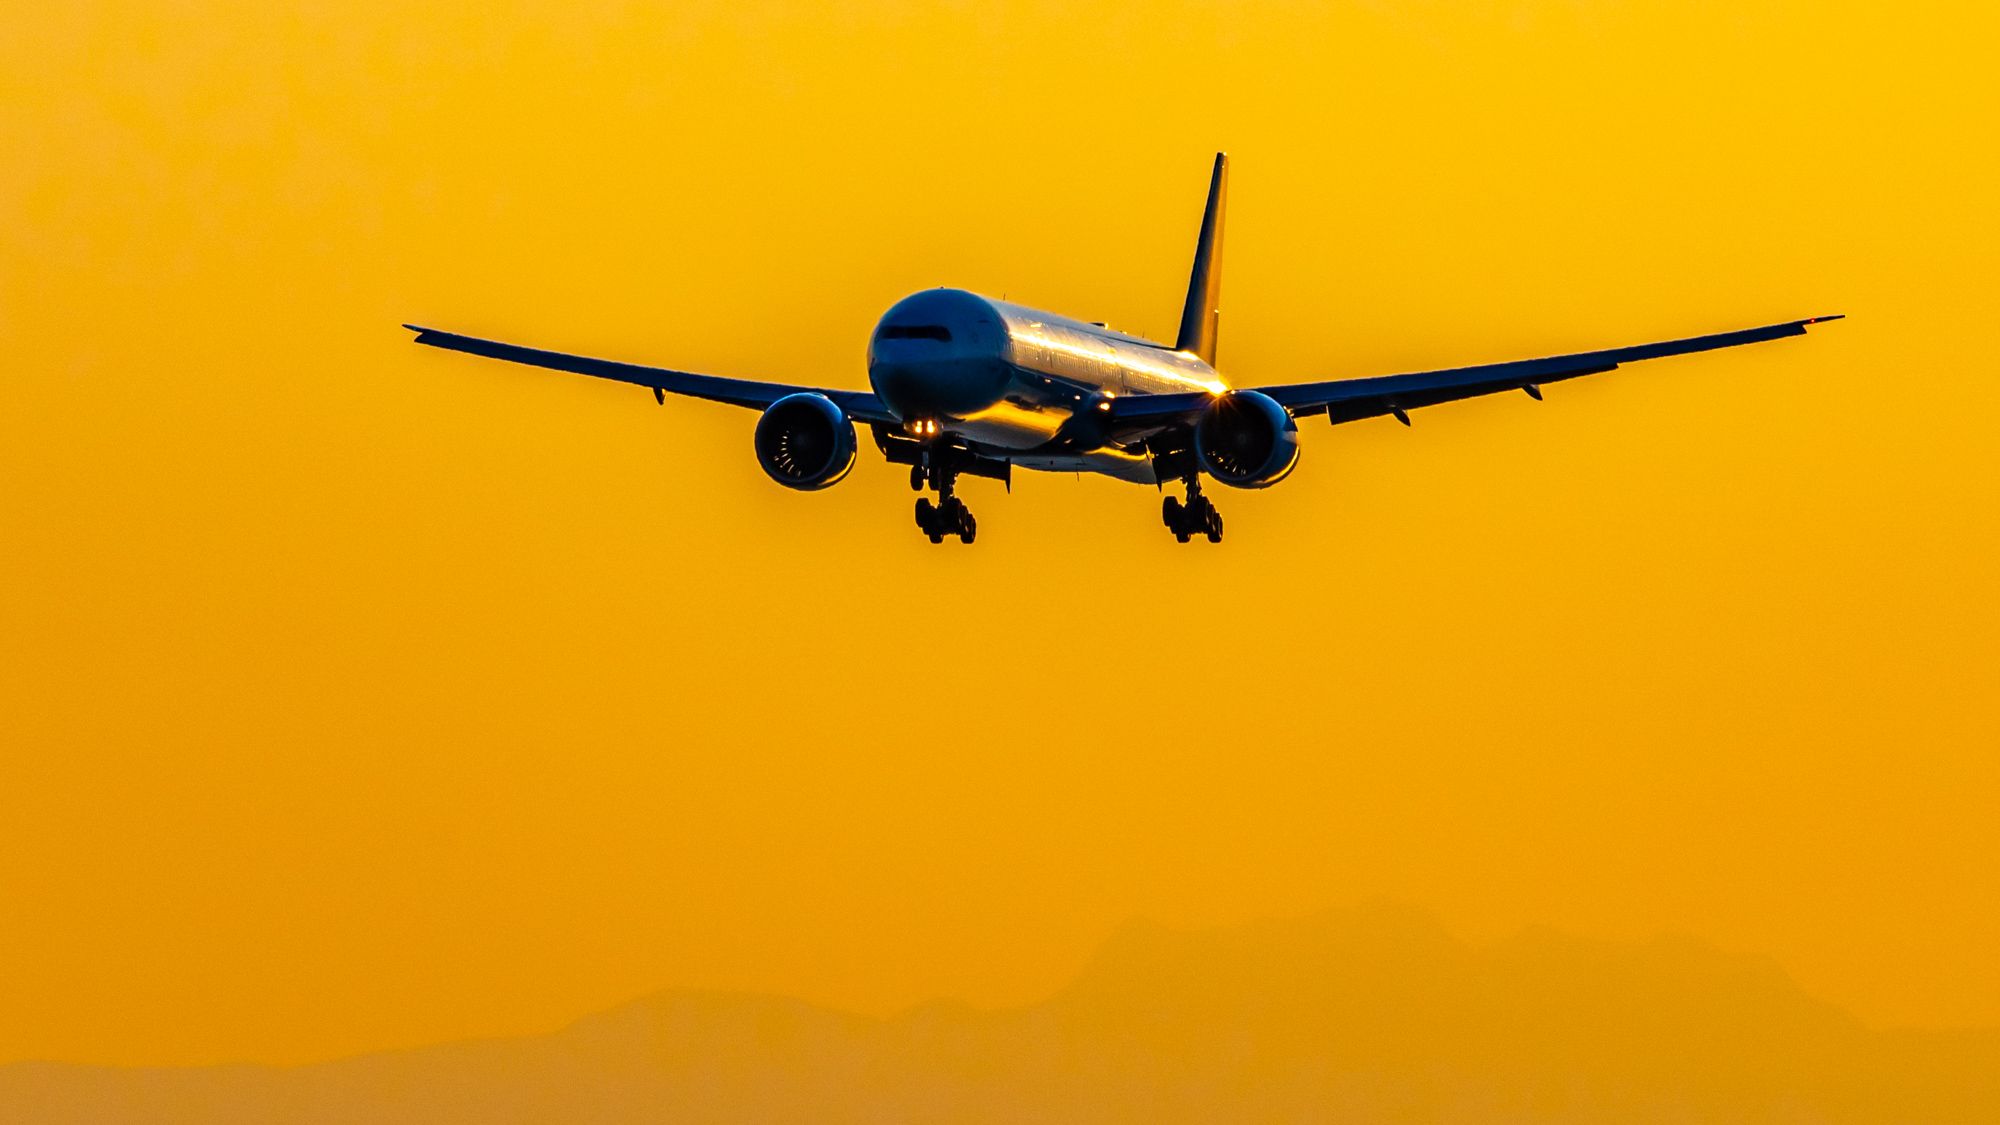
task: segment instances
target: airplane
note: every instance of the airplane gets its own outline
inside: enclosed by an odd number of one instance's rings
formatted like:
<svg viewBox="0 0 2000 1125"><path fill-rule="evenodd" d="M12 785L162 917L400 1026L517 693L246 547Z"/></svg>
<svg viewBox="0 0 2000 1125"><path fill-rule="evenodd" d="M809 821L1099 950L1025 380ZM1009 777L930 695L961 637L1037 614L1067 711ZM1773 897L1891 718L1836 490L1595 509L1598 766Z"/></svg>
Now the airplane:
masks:
<svg viewBox="0 0 2000 1125"><path fill-rule="evenodd" d="M1177 337L1171 345L950 287L921 291L896 302L875 326L866 355L870 392L728 378L547 351L410 325L418 344L649 387L661 405L668 393L757 409L752 449L765 474L781 486L810 492L846 478L858 458L857 424L865 424L886 461L909 466L911 489L936 492L915 501L916 524L933 545L951 536L974 543L978 523L955 492L961 475L1010 482L1013 469L1097 474L1158 488L1177 480L1186 497L1165 496L1161 519L1178 542L1222 540L1223 519L1202 488L1204 476L1233 488L1262 489L1286 479L1300 459L1298 419L1323 415L1333 424L1390 415L1406 426L1414 409L1486 394L1521 391L1539 401L1547 383L1614 370L1622 364L1804 335L1809 325L1842 318L1823 316L1672 341L1551 357L1374 377L1234 389L1216 369L1228 156L1215 156Z"/></svg>

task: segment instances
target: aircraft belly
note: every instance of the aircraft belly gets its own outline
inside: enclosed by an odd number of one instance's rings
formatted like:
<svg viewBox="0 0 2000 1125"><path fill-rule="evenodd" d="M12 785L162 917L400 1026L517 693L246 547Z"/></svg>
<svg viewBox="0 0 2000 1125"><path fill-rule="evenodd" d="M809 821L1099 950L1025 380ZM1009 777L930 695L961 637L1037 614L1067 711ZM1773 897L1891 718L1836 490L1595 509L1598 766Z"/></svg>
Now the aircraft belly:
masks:
<svg viewBox="0 0 2000 1125"><path fill-rule="evenodd" d="M1160 483L1151 458L1143 454L1128 453L1113 447L1082 453L1028 454L1008 458L1016 467L1038 471L1092 473L1140 484L1154 485Z"/></svg>
<svg viewBox="0 0 2000 1125"><path fill-rule="evenodd" d="M1028 450L1048 444L1074 415L1080 397L1072 390L1053 387L1035 373L1017 369L1000 399L984 409L953 419L949 427L952 432L975 444L1003 450Z"/></svg>

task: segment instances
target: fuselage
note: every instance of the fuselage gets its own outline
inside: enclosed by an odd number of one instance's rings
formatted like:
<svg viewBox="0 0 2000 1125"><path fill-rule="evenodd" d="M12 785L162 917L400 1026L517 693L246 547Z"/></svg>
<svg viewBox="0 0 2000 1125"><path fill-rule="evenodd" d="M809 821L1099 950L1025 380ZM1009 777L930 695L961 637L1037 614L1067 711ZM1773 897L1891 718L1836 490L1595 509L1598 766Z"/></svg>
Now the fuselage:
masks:
<svg viewBox="0 0 2000 1125"><path fill-rule="evenodd" d="M868 357L869 379L878 397L913 431L949 434L977 450L1002 456L1024 468L1105 472L1125 478L1151 480L1146 458L1108 446L1100 421L1117 396L1226 390L1215 369L1195 355L1108 328L954 289L932 289L903 298L882 317L871 338Z"/></svg>

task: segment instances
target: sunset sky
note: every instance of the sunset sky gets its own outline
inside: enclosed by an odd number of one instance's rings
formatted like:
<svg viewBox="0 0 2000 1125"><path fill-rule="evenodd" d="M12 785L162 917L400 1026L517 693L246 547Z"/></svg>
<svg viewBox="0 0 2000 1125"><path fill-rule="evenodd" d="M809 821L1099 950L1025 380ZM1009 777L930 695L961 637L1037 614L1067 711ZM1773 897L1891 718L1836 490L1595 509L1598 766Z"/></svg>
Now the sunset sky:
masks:
<svg viewBox="0 0 2000 1125"><path fill-rule="evenodd" d="M465 5L106 2L16 5L0 43L0 904L0 1057L115 1063L290 1062L471 1036L533 1032L664 986L751 988L877 1013L941 995L997 1006L1046 996L1129 918L1186 926L1279 917L1380 896L1418 905L1475 941L1540 923L1612 938L1671 931L1772 958L1809 991L1877 1026L2000 1026L2000 429L1997 9L1990 4L1816 0L1353 0L1343 3L506 2ZM1049 474L966 483L980 542L934 549L914 529L904 474L865 449L853 477L822 494L780 490L751 459L751 412L412 347L404 322L725 375L860 388L873 320L903 293L945 283L1171 338L1213 152L1233 157L1220 369L1238 385L1376 374L1601 347L1843 312L1808 338L1656 363L1519 394L1338 427L1307 419L1300 470L1268 492L1211 490L1230 527L1221 547L1175 545L1149 488Z"/></svg>

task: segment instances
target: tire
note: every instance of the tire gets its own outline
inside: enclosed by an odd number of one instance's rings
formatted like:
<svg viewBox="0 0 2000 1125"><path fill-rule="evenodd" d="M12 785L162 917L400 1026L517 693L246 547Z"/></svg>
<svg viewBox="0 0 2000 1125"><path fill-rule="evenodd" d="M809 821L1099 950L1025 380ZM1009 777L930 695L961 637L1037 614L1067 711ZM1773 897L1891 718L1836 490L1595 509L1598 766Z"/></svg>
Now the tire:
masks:
<svg viewBox="0 0 2000 1125"><path fill-rule="evenodd" d="M937 511L929 497L921 497L915 503L915 517L918 527L927 534L931 533L936 523Z"/></svg>
<svg viewBox="0 0 2000 1125"><path fill-rule="evenodd" d="M977 527L975 519L967 513L958 532L961 543L968 545L975 541Z"/></svg>
<svg viewBox="0 0 2000 1125"><path fill-rule="evenodd" d="M1206 523L1205 533L1210 543L1218 543L1222 540L1223 528L1222 518L1212 510Z"/></svg>
<svg viewBox="0 0 2000 1125"><path fill-rule="evenodd" d="M922 491L926 483L923 468L919 465L912 465L910 472L910 485L913 491Z"/></svg>
<svg viewBox="0 0 2000 1125"><path fill-rule="evenodd" d="M1162 502L1162 515L1163 521L1170 530L1177 527L1182 516L1183 508L1178 498L1169 495Z"/></svg>

